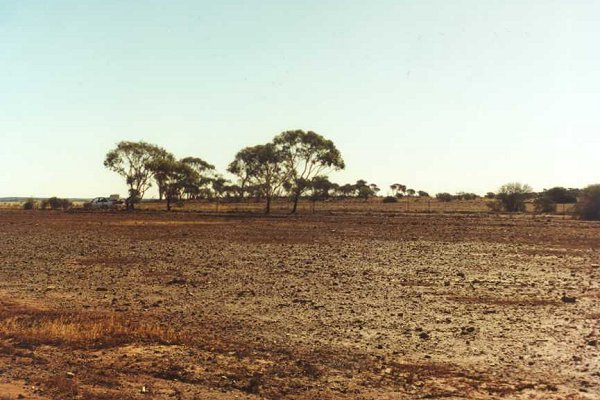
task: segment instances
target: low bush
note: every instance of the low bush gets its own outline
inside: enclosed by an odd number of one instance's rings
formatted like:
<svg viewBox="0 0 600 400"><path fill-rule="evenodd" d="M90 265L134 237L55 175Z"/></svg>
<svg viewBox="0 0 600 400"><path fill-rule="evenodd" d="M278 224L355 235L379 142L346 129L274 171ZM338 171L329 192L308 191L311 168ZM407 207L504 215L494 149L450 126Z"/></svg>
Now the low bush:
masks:
<svg viewBox="0 0 600 400"><path fill-rule="evenodd" d="M551 213L556 211L556 203L550 198L546 196L542 195L543 196L540 196L534 200L534 209L536 213Z"/></svg>
<svg viewBox="0 0 600 400"><path fill-rule="evenodd" d="M72 208L73 204L69 199L63 199L55 197L51 197L51 198L42 201L41 206L42 209L47 209L48 207L53 210L61 210L59 209L66 210Z"/></svg>
<svg viewBox="0 0 600 400"><path fill-rule="evenodd" d="M449 202L453 200L454 198L454 196L449 193L443 192L445 193L437 193L436 196L437 199L443 202Z"/></svg>
<svg viewBox="0 0 600 400"><path fill-rule="evenodd" d="M392 196L387 196L383 198L383 203L397 203L398 201L398 199L396 197Z"/></svg>
<svg viewBox="0 0 600 400"><path fill-rule="evenodd" d="M460 192L453 196L457 199L462 200L474 200L478 198L479 197L477 194L473 193Z"/></svg>
<svg viewBox="0 0 600 400"><path fill-rule="evenodd" d="M486 203L486 206L493 212L500 212L503 210L502 205L499 201L495 200L494 201L490 201Z"/></svg>
<svg viewBox="0 0 600 400"><path fill-rule="evenodd" d="M37 203L36 201L32 199L28 199L23 205L23 209L26 210L33 210L33 209L37 208Z"/></svg>

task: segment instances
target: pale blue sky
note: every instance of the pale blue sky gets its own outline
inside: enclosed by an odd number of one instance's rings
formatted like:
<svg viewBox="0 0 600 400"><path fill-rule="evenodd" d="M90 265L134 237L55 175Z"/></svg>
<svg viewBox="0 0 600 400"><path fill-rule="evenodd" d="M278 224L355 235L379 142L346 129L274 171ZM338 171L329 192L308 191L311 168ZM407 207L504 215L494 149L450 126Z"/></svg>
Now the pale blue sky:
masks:
<svg viewBox="0 0 600 400"><path fill-rule="evenodd" d="M600 181L600 1L398 1L170 1L0 0L0 196L92 196L127 192L123 180L102 166L104 155L118 140L145 140L163 146L178 156L201 156L222 171L240 148L268 141L276 134L287 129L314 130L335 141L346 160L347 170L331 177L342 184L363 178L384 188L394 182L429 191L471 191L483 193L515 179L530 184L537 190L555 185L577 187Z"/></svg>

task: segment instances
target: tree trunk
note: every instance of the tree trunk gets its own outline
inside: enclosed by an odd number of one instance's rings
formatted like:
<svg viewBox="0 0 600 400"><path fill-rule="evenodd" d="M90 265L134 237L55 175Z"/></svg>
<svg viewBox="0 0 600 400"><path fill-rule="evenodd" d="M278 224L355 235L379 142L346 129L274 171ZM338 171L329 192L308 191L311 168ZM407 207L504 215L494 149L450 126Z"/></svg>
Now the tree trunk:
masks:
<svg viewBox="0 0 600 400"><path fill-rule="evenodd" d="M300 194L296 192L294 195L293 200L293 204L292 208L291 213L292 214L296 213L297 209L297 207L299 200L299 196Z"/></svg>
<svg viewBox="0 0 600 400"><path fill-rule="evenodd" d="M167 207L167 211L171 211L171 197L169 196L165 196L166 200Z"/></svg>
<svg viewBox="0 0 600 400"><path fill-rule="evenodd" d="M265 210L265 214L269 214L271 209L271 197L269 196L267 196L267 201Z"/></svg>

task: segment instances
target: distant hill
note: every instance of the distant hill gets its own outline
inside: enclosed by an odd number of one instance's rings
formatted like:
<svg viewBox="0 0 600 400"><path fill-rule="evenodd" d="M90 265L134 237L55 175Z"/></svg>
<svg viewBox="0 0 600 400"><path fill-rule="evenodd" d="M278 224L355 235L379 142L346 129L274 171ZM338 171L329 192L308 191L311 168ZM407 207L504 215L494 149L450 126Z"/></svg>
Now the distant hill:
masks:
<svg viewBox="0 0 600 400"><path fill-rule="evenodd" d="M24 202L28 200L28 199L32 199L36 201L40 201L48 199L47 197L42 198L34 197L0 197L0 203L17 202ZM90 198L69 198L70 201L77 202L84 202L89 201L92 199Z"/></svg>

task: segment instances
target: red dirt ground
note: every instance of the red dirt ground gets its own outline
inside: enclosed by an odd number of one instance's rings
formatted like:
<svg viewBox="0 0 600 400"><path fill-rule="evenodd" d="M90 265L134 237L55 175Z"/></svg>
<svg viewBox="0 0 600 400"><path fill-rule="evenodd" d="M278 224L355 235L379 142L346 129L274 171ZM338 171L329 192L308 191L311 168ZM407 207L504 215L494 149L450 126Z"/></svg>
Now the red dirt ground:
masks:
<svg viewBox="0 0 600 400"><path fill-rule="evenodd" d="M388 399L447 398L600 399L600 224L552 218L513 218L483 215L405 215L398 213L324 213L297 217L154 212L71 213L0 210L0 399L145 399Z"/></svg>

